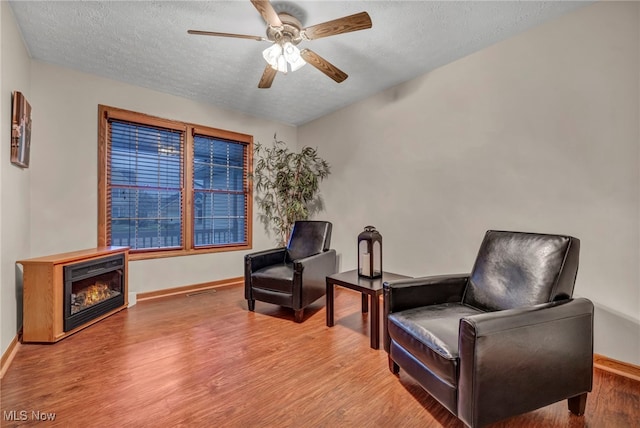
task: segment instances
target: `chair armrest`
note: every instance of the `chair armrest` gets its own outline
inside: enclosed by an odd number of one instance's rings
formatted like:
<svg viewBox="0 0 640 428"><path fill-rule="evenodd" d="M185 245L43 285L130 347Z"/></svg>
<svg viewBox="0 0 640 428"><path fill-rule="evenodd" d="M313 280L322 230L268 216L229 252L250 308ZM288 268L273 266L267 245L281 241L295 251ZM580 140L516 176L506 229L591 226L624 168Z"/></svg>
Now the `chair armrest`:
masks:
<svg viewBox="0 0 640 428"><path fill-rule="evenodd" d="M527 412L552 403L591 391L593 371L593 303L587 299L577 298L522 308L478 314L461 319L459 327L459 356L460 362L458 411L461 419L470 426L483 425L510 415ZM478 409L484 409L484 420L479 420ZM486 409L495 409L487 414Z"/></svg>
<svg viewBox="0 0 640 428"><path fill-rule="evenodd" d="M326 276L333 274L337 271L336 256L336 251L331 249L305 258L295 260L293 263L294 279L293 298L293 308L305 307L326 293Z"/></svg>
<svg viewBox="0 0 640 428"><path fill-rule="evenodd" d="M385 316L391 313L422 306L453 302L461 302L469 278L469 274L454 274L450 275L445 275L422 277L385 282L383 285L384 301L384 312Z"/></svg>
<svg viewBox="0 0 640 428"><path fill-rule="evenodd" d="M319 281L323 288L325 285L326 276L336 273L336 250L332 249L304 258L298 259L293 262L293 266L294 272L304 272L305 284L309 281Z"/></svg>
<svg viewBox="0 0 640 428"><path fill-rule="evenodd" d="M252 253L245 255L245 276L251 273L268 266L283 263L285 259L286 251L286 247L281 247Z"/></svg>

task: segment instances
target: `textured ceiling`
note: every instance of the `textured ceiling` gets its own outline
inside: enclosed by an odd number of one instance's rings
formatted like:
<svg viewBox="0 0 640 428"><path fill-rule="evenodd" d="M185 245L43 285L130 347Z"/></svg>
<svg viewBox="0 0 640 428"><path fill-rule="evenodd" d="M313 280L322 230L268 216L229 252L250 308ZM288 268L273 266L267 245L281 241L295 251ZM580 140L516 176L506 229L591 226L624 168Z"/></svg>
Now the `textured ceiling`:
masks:
<svg viewBox="0 0 640 428"><path fill-rule="evenodd" d="M275 9L292 11L303 16L302 25L309 26L367 10L373 23L371 29L302 42L299 48L308 47L347 73L350 77L340 85L309 65L286 75L279 73L270 89L258 89L257 85L266 65L260 52L270 44L253 40L189 35L187 29L265 36L266 24L249 0L222 1L10 1L11 6L32 58L129 83L292 125L300 125L390 87L415 77L589 3L574 1L321 1L273 2Z"/></svg>

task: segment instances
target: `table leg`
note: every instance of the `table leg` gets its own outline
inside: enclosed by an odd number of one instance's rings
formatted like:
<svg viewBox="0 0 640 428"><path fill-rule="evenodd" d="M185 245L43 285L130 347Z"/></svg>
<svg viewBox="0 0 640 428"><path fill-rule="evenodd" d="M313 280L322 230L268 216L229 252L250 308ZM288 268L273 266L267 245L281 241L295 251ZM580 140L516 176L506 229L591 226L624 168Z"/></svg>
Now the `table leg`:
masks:
<svg viewBox="0 0 640 428"><path fill-rule="evenodd" d="M380 325L379 316L380 318L379 300L379 296L375 294L371 296L371 315L370 313L371 321L371 326L370 330L371 334L371 348L375 349L379 349Z"/></svg>
<svg viewBox="0 0 640 428"><path fill-rule="evenodd" d="M368 311L368 295L365 293L361 293L362 309L362 313L367 313Z"/></svg>
<svg viewBox="0 0 640 428"><path fill-rule="evenodd" d="M334 324L334 286L327 278L326 283L326 325L331 328Z"/></svg>

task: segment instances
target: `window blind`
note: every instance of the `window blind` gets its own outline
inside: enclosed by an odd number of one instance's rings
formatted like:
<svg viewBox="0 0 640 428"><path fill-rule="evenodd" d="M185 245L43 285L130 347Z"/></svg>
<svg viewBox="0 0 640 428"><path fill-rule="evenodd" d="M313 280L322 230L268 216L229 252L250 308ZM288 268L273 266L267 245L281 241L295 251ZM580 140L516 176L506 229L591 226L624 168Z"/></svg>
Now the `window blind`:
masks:
<svg viewBox="0 0 640 428"><path fill-rule="evenodd" d="M183 247L183 177L184 131L150 126L112 119L109 120L108 137L110 142L107 163L107 196L110 221L107 227L110 245L130 246L132 250L161 249L174 249Z"/></svg>
<svg viewBox="0 0 640 428"><path fill-rule="evenodd" d="M196 134L194 138L193 153L193 187L194 205L193 209L194 225L194 247L219 245L245 243L247 239L247 226L246 222L248 198L247 167L248 148L246 143Z"/></svg>

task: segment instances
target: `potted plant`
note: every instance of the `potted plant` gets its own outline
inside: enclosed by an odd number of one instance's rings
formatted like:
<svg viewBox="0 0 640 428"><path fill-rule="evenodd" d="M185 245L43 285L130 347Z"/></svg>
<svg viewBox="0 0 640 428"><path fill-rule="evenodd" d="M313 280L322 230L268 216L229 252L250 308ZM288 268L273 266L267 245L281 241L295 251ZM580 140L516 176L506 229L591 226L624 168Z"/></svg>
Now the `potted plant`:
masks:
<svg viewBox="0 0 640 428"><path fill-rule="evenodd" d="M256 202L261 211L259 218L266 228L274 232L279 246L283 246L287 244L295 220L306 220L314 213L322 209L322 201L319 194L319 183L330 174L330 165L317 155L317 149L305 146L298 152L291 151L284 142L279 140L275 134L272 146L266 146L256 142L254 151L256 160L252 176L256 191Z"/></svg>

